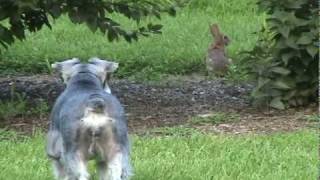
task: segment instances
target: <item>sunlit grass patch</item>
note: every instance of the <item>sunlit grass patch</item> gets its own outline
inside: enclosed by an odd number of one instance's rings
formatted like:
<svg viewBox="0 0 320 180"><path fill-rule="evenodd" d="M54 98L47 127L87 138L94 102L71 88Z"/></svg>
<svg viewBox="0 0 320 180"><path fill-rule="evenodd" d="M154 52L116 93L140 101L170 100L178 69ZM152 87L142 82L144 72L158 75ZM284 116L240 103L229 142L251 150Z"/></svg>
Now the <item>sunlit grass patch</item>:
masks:
<svg viewBox="0 0 320 180"><path fill-rule="evenodd" d="M135 136L132 137L133 146L132 159L135 174L132 180L170 180L197 179L201 180L218 179L242 179L251 180L262 179L316 179L317 175L317 165L318 161L317 154L317 145L318 139L315 131L309 131L308 130L290 133L278 133L271 135L247 135L239 136L217 135L208 135L200 133L194 133L190 136L145 136L141 137ZM44 141L44 135L40 133L32 137L20 139L12 139L4 138L0 140L0 179L13 180L19 179L32 180L41 180L52 179L51 167L45 155ZM90 163L91 174L97 179L94 163ZM167 130L172 132L178 129L173 128L172 130ZM2 132L0 136L4 136Z"/></svg>

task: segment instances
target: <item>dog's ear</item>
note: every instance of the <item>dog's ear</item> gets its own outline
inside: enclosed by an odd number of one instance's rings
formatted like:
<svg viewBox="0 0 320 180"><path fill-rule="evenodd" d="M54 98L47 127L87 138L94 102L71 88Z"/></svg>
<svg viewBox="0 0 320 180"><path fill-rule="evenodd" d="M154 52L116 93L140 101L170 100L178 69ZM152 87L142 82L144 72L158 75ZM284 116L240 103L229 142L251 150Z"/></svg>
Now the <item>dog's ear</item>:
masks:
<svg viewBox="0 0 320 180"><path fill-rule="evenodd" d="M89 60L89 64L92 65L95 70L96 73L102 82L105 90L106 92L111 93L111 91L109 87L107 82L110 78L111 74L118 68L119 64L115 62L104 60L102 60L98 58L92 58L90 59Z"/></svg>
<svg viewBox="0 0 320 180"><path fill-rule="evenodd" d="M73 59L69 59L61 62L56 62L51 65L51 68L56 71L60 71L60 72L75 65L75 64L79 64L80 62L81 61L77 58L71 58Z"/></svg>
<svg viewBox="0 0 320 180"><path fill-rule="evenodd" d="M70 78L72 73L73 73L73 69L72 67L80 63L80 60L77 58L73 58L61 62L57 62L52 64L51 67L54 71L58 72L61 77L62 78L64 83L67 83L68 79Z"/></svg>
<svg viewBox="0 0 320 180"><path fill-rule="evenodd" d="M95 57L95 58L88 59L90 60L88 61L90 64L94 64L95 65L100 69L106 73L111 73L115 71L116 71L119 66L119 64L115 62L104 60L100 59Z"/></svg>

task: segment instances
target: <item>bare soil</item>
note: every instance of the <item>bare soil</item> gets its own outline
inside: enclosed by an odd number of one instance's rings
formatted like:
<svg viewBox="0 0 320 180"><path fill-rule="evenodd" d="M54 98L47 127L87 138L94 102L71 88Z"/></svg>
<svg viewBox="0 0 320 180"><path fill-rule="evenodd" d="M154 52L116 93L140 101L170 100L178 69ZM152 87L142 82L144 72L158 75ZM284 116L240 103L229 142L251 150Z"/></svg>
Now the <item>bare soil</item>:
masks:
<svg viewBox="0 0 320 180"><path fill-rule="evenodd" d="M139 133L144 132L151 128L167 126L172 126L188 124L191 117L218 112L232 113L236 113L240 116L239 121L219 124L192 125L193 127L205 132L241 134L246 133L266 133L287 131L291 131L311 127L315 127L315 122L306 121L306 115L317 114L317 105L312 105L308 107L278 111L267 109L256 109L250 105L249 95L252 85L248 84L240 84L228 83L222 79L212 80L185 78L166 80L155 83L139 83L127 80L114 80L110 82L113 93L117 96L126 109L129 124L128 124L130 132L135 133ZM63 91L64 87L59 78L46 75L37 75L35 76L24 76L6 77L0 78L0 97L3 101L11 99L13 94L22 94L31 106L37 105L40 99L46 100L50 107L58 95ZM15 117L1 121L0 127L17 130L22 132L31 133L39 129L47 130L48 124L48 115L35 115L31 116Z"/></svg>

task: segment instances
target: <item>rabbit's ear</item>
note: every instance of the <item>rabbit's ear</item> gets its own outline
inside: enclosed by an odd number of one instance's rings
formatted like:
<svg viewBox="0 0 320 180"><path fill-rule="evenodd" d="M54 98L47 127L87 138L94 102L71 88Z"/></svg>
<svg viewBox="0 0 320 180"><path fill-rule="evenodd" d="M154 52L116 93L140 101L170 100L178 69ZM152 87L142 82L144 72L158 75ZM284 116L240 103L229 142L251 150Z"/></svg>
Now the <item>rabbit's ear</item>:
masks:
<svg viewBox="0 0 320 180"><path fill-rule="evenodd" d="M210 28L211 32L211 34L215 37L216 37L220 36L220 32L219 28L217 24L212 24Z"/></svg>

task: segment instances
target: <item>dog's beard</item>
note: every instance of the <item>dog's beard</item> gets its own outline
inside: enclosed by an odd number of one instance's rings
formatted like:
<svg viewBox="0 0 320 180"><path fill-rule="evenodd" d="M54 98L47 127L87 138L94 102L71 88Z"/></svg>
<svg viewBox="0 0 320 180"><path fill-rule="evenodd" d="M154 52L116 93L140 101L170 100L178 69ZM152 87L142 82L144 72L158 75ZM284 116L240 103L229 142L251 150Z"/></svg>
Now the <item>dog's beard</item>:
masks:
<svg viewBox="0 0 320 180"><path fill-rule="evenodd" d="M109 86L107 85L109 84L105 84L104 87L105 92L106 92L110 94L111 94L111 90Z"/></svg>
<svg viewBox="0 0 320 180"><path fill-rule="evenodd" d="M103 85L105 92L106 92L110 94L112 93L110 88L107 82L111 79L111 75L109 74L107 74L104 83L103 81Z"/></svg>

